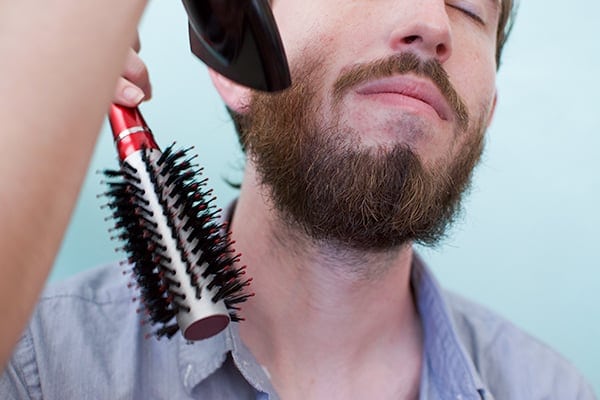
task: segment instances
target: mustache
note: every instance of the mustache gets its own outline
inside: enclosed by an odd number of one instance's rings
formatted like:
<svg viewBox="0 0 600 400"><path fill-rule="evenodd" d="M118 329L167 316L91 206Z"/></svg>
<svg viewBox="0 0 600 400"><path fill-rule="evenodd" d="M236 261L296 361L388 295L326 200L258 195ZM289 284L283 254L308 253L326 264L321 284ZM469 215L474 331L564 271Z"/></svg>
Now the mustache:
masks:
<svg viewBox="0 0 600 400"><path fill-rule="evenodd" d="M334 84L333 96L335 104L340 102L344 93L356 86L372 80L411 73L420 77L425 77L432 81L444 97L453 111L459 126L463 130L467 128L469 120L469 115L467 107L451 83L449 79L448 75L440 63L435 59L425 60L421 59L413 53L401 53L396 55L369 63L362 64L358 64L341 74Z"/></svg>

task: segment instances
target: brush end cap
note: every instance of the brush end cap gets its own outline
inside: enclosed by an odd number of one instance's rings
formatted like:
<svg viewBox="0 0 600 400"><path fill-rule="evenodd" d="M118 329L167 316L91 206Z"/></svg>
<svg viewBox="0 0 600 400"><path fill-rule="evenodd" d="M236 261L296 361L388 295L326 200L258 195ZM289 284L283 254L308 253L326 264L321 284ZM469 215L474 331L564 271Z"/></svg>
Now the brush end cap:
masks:
<svg viewBox="0 0 600 400"><path fill-rule="evenodd" d="M206 339L218 334L226 328L230 321L229 317L222 315L214 315L195 321L186 328L183 332L184 339L194 341Z"/></svg>

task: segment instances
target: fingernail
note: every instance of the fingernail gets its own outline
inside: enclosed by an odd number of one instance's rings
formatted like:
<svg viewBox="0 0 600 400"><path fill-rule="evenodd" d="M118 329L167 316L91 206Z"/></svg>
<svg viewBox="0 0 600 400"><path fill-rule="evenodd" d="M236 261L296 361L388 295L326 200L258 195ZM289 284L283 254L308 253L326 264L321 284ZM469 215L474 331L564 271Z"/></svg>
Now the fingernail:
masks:
<svg viewBox="0 0 600 400"><path fill-rule="evenodd" d="M137 104L144 98L144 94L139 88L133 87L132 88L131 86L124 89L123 94L126 99L131 102Z"/></svg>

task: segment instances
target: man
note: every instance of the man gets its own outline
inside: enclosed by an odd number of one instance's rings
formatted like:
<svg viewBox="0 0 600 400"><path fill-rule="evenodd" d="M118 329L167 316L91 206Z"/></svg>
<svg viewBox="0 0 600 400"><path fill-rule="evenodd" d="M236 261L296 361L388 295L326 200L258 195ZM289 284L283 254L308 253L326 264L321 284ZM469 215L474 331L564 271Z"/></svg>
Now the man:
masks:
<svg viewBox="0 0 600 400"><path fill-rule="evenodd" d="M239 198L229 214L236 243L253 278L254 295L241 311L246 321L207 341L190 344L177 337L171 341L146 340L117 267L82 275L78 281L46 293L0 384L0 392L15 396L119 398L174 398L393 399L489 399L594 398L583 379L559 356L493 314L454 295L444 294L412 249L413 242L434 243L453 216L481 151L484 131L492 119L496 99L495 78L510 3L481 0L442 2L437 0L411 1L278 0L272 4L291 66L294 88L279 95L256 94L210 72L215 86L236 120L248 158Z"/></svg>

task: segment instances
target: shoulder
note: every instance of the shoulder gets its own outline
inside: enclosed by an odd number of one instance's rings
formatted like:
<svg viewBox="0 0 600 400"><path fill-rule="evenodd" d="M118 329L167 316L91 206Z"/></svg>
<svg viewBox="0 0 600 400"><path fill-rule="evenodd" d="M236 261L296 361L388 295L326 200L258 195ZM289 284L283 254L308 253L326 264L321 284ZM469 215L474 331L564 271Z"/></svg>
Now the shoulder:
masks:
<svg viewBox="0 0 600 400"><path fill-rule="evenodd" d="M161 341L160 347L155 339L145 340L148 329L143 325L143 313L138 313L139 303L132 300L136 292L128 287L130 277L122 275L125 268L116 263L81 273L72 278L49 286L42 294L28 326L14 352L8 373L0 379L0 389L5 386L15 390L26 390L33 397L43 389L43 397L58 398L69 392L76 397L86 398L86 393L94 393L95 398L131 398L135 382L144 376L139 370L153 358L170 365L177 353L172 347L176 345L170 341Z"/></svg>
<svg viewBox="0 0 600 400"><path fill-rule="evenodd" d="M548 346L517 327L509 321L483 306L477 304L451 292L444 292L458 334L483 381L497 399L595 399L594 394L585 380L569 361Z"/></svg>
<svg viewBox="0 0 600 400"><path fill-rule="evenodd" d="M131 301L131 290L126 286L131 280L126 273L126 267L116 263L111 263L84 271L62 281L49 284L41 294L40 299L41 304L62 299L69 299L75 301L80 301L96 303L119 303L123 301L128 297Z"/></svg>
<svg viewBox="0 0 600 400"><path fill-rule="evenodd" d="M130 278L122 273L126 269L118 264L110 264L83 272L67 280L49 285L44 291L41 296L31 322L31 329L34 333L38 330L47 330L54 327L59 328L64 332L67 327L83 331L82 335L90 335L89 340L105 331L115 333L122 330L127 322L139 322L135 312L139 304L133 300L135 293L128 286Z"/></svg>

